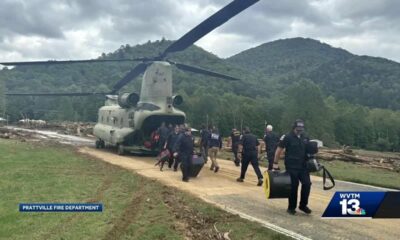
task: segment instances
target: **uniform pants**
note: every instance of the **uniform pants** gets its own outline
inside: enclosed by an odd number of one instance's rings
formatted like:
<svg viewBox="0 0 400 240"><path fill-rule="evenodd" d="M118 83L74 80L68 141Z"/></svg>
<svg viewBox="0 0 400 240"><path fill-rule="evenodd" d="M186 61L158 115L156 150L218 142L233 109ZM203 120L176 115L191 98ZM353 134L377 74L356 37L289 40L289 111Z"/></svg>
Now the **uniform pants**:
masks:
<svg viewBox="0 0 400 240"><path fill-rule="evenodd" d="M175 160L173 166L174 169L177 169L179 164L181 161L181 156L177 155L179 156L175 157Z"/></svg>
<svg viewBox="0 0 400 240"><path fill-rule="evenodd" d="M166 139L164 138L160 138L158 144L159 149L159 153L161 153L161 152L164 148L165 142L166 144Z"/></svg>
<svg viewBox="0 0 400 240"><path fill-rule="evenodd" d="M234 161L235 163L239 163L240 161L240 159L238 157L238 146L237 144L233 144L232 147L232 151L234 155Z"/></svg>
<svg viewBox="0 0 400 240"><path fill-rule="evenodd" d="M181 155L180 157L182 162L181 163L181 167L183 176L182 179L184 180L188 180L190 176L191 165L192 163L191 161L192 155Z"/></svg>
<svg viewBox="0 0 400 240"><path fill-rule="evenodd" d="M256 151L251 151L253 152L244 153L242 158L241 173L240 178L244 179L249 163L251 163L258 178L258 179L262 179L263 177L260 170L258 160L258 155Z"/></svg>
<svg viewBox="0 0 400 240"><path fill-rule="evenodd" d="M201 152L204 159L205 163L207 163L208 157L208 152L209 148L208 150L208 145L202 145L201 148Z"/></svg>
<svg viewBox="0 0 400 240"><path fill-rule="evenodd" d="M268 166L268 170L272 170L273 168L274 159L275 155L275 151L271 152L267 152Z"/></svg>
<svg viewBox="0 0 400 240"><path fill-rule="evenodd" d="M174 158L172 149L170 148L167 149L170 151L170 156L168 160L168 167L171 168L174 162Z"/></svg>
<svg viewBox="0 0 400 240"><path fill-rule="evenodd" d="M217 147L211 147L210 149L209 147L208 155L209 155L212 162L211 164L211 168L218 167L219 167L218 163L217 162L217 157L219 150L219 148Z"/></svg>
<svg viewBox="0 0 400 240"><path fill-rule="evenodd" d="M286 171L290 174L291 178L291 193L290 193L288 209L290 209L294 210L297 206L297 198L299 182L302 184L301 191L300 207L305 207L307 206L311 188L311 182L309 172L305 169L301 170L293 169L287 169Z"/></svg>

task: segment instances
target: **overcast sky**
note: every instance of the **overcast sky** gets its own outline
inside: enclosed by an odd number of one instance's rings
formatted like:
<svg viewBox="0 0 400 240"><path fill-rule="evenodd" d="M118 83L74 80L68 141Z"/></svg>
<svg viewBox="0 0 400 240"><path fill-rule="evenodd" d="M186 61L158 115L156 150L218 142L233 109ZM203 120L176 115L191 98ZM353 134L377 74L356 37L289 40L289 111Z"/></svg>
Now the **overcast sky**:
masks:
<svg viewBox="0 0 400 240"><path fill-rule="evenodd" d="M62 0L0 0L0 61L97 58L102 52L108 53L114 51L122 45L126 44L135 45L163 38L173 40L177 39L206 18L230 2L230 0ZM306 37L316 39L336 47L340 47L355 54L383 57L400 62L400 1L396 0L262 0L244 11L219 28L210 33L195 44L221 57L228 57L244 50L273 40L296 37Z"/></svg>

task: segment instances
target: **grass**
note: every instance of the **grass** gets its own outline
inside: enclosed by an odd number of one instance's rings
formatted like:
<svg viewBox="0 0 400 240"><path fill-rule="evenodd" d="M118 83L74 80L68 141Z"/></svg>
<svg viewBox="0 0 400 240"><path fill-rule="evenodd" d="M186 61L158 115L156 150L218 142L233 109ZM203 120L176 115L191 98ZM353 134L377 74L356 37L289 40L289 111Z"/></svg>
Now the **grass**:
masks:
<svg viewBox="0 0 400 240"><path fill-rule="evenodd" d="M144 178L134 173L106 163L77 154L73 148L56 146L50 146L0 139L0 239L184 239L188 237L195 239L213 239L214 225L222 232L231 230L230 239L287 239L282 235L276 233L257 224L227 213L188 194L169 187L164 186L155 181ZM100 213L23 213L18 211L18 204L22 202L57 202L70 203L99 202L104 204L104 210Z"/></svg>
<svg viewBox="0 0 400 240"><path fill-rule="evenodd" d="M339 161L320 161L330 172L335 179L343 180L352 182L359 183L376 186L396 189L400 189L400 173L381 169L372 168L356 164ZM315 175L322 176L322 172Z"/></svg>
<svg viewBox="0 0 400 240"><path fill-rule="evenodd" d="M320 161L329 171L335 179L364 184L375 186L397 189L400 189L400 173L392 171L382 169L378 169L360 165L352 163L335 160L336 161ZM384 153L362 150L357 150L356 153L362 153L363 155L380 156L390 157L391 156L395 156L399 157L398 154L392 153ZM219 158L231 160L233 159L233 153L228 151L222 151L219 154ZM281 169L285 169L283 158L279 163ZM266 168L268 166L267 160L259 163ZM313 175L322 176L322 171L317 173L313 173Z"/></svg>

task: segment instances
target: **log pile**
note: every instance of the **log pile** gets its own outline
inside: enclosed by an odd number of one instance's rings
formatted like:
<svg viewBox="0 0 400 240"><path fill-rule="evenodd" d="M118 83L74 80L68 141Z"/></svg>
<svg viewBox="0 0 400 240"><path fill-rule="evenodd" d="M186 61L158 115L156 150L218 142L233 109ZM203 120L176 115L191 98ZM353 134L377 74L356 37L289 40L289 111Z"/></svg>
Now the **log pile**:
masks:
<svg viewBox="0 0 400 240"><path fill-rule="evenodd" d="M357 154L352 151L337 149L320 149L318 155L317 153L317 158L327 161L339 160L340 161L350 162L366 166L393 171L400 172L400 157L392 156L385 156L365 155Z"/></svg>
<svg viewBox="0 0 400 240"><path fill-rule="evenodd" d="M57 123L52 126L51 128L56 129L58 133L63 134L69 135L84 136L92 136L93 134L93 130L94 124L92 123L72 122L60 122L62 123Z"/></svg>
<svg viewBox="0 0 400 240"><path fill-rule="evenodd" d="M67 135L84 136L89 136L89 137L93 135L93 131L94 123L74 122L65 121L63 122L46 122L45 125L41 125L39 128L38 125L30 124L20 125L25 128L30 129L43 129L55 131L58 133ZM30 120L28 121L32 121L34 120Z"/></svg>
<svg viewBox="0 0 400 240"><path fill-rule="evenodd" d="M32 135L34 135L34 133L22 131L23 130L14 130L8 129L4 127L0 127L0 138L7 139L18 139L22 141L24 141L29 138L32 138Z"/></svg>

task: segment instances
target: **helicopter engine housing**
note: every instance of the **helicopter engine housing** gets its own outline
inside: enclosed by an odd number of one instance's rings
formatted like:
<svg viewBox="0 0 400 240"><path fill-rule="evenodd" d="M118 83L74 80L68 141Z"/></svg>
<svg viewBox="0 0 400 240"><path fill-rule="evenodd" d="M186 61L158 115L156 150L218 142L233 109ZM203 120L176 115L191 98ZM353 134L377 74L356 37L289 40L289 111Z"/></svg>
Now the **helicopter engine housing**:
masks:
<svg viewBox="0 0 400 240"><path fill-rule="evenodd" d="M136 93L123 93L118 96L118 104L123 108L135 107L139 101L139 95Z"/></svg>
<svg viewBox="0 0 400 240"><path fill-rule="evenodd" d="M176 95L172 97L172 102L174 107L177 106L181 105L183 102L183 97L179 95Z"/></svg>

